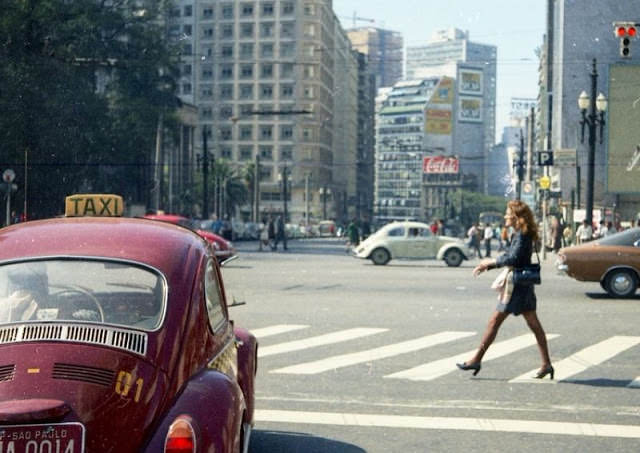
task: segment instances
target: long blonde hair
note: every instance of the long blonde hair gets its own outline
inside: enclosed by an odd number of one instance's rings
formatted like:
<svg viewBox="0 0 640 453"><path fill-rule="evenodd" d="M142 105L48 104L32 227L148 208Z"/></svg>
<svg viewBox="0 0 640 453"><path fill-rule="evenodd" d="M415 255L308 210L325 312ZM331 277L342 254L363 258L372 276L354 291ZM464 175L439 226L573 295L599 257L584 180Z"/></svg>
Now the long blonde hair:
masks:
<svg viewBox="0 0 640 453"><path fill-rule="evenodd" d="M512 200L508 202L508 207L516 218L516 223L519 230L524 234L530 236L534 242L539 240L538 230L538 226L535 220L533 213L527 204L519 200Z"/></svg>

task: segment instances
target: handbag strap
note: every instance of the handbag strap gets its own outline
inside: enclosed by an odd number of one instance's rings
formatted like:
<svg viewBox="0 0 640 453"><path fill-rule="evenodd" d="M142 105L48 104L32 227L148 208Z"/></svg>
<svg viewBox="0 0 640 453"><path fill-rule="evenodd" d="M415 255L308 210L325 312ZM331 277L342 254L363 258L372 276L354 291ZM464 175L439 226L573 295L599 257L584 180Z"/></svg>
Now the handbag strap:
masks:
<svg viewBox="0 0 640 453"><path fill-rule="evenodd" d="M534 248L536 255L538 263L539 264L541 264L537 249L537 242L534 242Z"/></svg>

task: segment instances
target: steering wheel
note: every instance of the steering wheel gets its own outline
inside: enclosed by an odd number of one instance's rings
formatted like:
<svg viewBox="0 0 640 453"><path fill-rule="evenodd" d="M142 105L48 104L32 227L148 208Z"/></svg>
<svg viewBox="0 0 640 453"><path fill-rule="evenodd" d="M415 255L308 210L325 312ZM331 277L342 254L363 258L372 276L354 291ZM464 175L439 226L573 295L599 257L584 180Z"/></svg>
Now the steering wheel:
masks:
<svg viewBox="0 0 640 453"><path fill-rule="evenodd" d="M86 297L90 301L97 307L98 312L100 316L100 322L104 323L105 321L104 311L98 299L89 291L83 288L79 287L66 287L54 295L58 298L63 295L79 294Z"/></svg>

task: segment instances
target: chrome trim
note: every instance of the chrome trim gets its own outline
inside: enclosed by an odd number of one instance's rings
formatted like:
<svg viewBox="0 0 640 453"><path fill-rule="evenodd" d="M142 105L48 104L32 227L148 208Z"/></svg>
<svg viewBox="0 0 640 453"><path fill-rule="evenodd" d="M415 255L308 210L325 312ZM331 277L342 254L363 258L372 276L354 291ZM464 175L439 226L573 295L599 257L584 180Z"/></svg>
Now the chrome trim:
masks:
<svg viewBox="0 0 640 453"><path fill-rule="evenodd" d="M0 344L40 341L63 341L107 346L145 356L147 351L148 337L146 333L124 329L83 324L61 323L50 323L29 323L0 327Z"/></svg>

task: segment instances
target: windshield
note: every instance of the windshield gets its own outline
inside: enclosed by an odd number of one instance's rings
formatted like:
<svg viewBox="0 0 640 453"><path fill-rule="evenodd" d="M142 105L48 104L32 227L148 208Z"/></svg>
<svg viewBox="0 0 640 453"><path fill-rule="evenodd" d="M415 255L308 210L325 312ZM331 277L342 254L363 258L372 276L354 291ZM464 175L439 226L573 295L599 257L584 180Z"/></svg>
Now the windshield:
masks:
<svg viewBox="0 0 640 453"><path fill-rule="evenodd" d="M595 243L602 245L634 246L633 245L636 241L640 240L640 228L632 228L616 234L600 239Z"/></svg>
<svg viewBox="0 0 640 453"><path fill-rule="evenodd" d="M0 323L56 321L61 322L91 322L118 325L148 330L153 330L159 326L164 312L165 286L163 278L150 270L130 263L92 260L47 260L15 263L0 266Z"/></svg>

